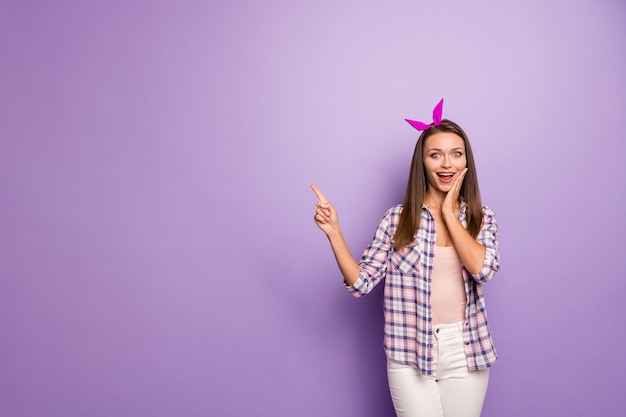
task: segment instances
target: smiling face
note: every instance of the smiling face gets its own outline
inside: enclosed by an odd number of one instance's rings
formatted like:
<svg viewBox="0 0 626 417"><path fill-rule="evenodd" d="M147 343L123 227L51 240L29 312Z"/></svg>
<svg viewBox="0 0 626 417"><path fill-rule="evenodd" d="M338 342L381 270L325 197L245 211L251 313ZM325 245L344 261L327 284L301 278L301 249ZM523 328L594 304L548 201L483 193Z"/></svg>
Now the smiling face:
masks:
<svg viewBox="0 0 626 417"><path fill-rule="evenodd" d="M424 150L423 157L425 173L429 187L428 192L444 194L449 191L453 182L462 172L467 165L467 161L465 149L465 143L461 137L454 133L446 132L438 132L428 137L424 145Z"/></svg>

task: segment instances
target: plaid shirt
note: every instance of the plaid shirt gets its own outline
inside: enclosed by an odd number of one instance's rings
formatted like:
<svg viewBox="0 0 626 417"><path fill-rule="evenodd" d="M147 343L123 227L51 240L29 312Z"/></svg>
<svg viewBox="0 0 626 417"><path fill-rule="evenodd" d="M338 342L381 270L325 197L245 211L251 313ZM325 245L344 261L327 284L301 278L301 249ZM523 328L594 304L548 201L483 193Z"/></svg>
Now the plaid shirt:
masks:
<svg viewBox="0 0 626 417"><path fill-rule="evenodd" d="M389 358L417 368L421 374L433 375L433 344L432 315L430 299L435 240L435 224L433 216L426 207L422 208L420 227L409 247L400 252L394 249L394 236L403 205L395 205L387 211L377 228L373 241L365 250L359 263L361 272L357 281L347 288L356 298L367 294L385 277L384 298L384 312L385 316L384 337L385 352ZM499 257L497 223L495 214L489 207L484 207L482 227L476 240L486 248L483 268L476 276L463 269L467 302L463 334L469 370L478 370L490 367L497 358L488 327L483 284L492 278L499 267ZM459 214L459 219L466 228L466 204L462 202Z"/></svg>

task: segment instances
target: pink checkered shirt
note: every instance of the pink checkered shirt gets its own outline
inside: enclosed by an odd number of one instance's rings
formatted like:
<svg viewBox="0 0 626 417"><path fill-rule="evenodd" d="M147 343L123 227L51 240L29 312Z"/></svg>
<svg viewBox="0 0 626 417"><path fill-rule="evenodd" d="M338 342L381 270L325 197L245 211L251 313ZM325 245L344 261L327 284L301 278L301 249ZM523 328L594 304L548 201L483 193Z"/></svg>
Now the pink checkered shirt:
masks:
<svg viewBox="0 0 626 417"><path fill-rule="evenodd" d="M430 302L430 288L435 246L435 222L430 210L422 208L420 227L411 245L401 252L394 250L394 236L403 205L395 205L387 211L378 226L373 241L365 250L359 263L361 272L357 281L347 288L356 298L367 294L385 277L384 298L384 345L387 356L394 360L417 368L421 374L433 375L433 348L432 314ZM498 234L495 214L489 207L483 207L483 223L477 239L486 249L483 268L476 276L463 269L467 301L463 335L468 366L471 371L489 368L497 358L488 327L483 285L492 278L499 268ZM466 226L466 204L462 202L458 218Z"/></svg>

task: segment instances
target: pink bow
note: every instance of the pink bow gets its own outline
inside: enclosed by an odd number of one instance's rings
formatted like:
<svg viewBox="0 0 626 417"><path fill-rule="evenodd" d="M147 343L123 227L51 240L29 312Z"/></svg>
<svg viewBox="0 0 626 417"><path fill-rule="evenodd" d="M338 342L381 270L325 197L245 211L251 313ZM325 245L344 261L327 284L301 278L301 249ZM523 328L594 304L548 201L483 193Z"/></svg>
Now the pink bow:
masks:
<svg viewBox="0 0 626 417"><path fill-rule="evenodd" d="M433 121L432 125L437 126L441 124L442 117L443 97L440 102L436 105L433 111ZM431 126L431 124L426 124L422 122L413 120L405 119L409 124L419 131L423 131L429 129Z"/></svg>

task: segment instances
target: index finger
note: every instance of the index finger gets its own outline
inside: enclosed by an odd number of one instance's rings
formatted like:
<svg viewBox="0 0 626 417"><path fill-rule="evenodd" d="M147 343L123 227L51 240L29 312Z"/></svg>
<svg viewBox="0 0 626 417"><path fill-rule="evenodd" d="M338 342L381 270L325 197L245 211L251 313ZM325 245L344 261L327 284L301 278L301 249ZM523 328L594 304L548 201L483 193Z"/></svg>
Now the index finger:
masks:
<svg viewBox="0 0 626 417"><path fill-rule="evenodd" d="M316 185L311 185L311 187L314 192L321 203L325 203L328 202L324 195L321 192L317 187Z"/></svg>

